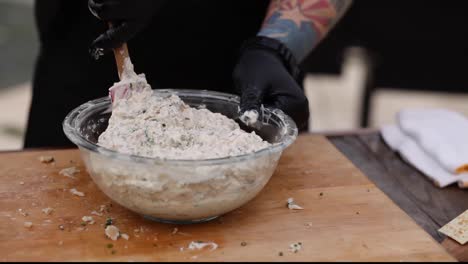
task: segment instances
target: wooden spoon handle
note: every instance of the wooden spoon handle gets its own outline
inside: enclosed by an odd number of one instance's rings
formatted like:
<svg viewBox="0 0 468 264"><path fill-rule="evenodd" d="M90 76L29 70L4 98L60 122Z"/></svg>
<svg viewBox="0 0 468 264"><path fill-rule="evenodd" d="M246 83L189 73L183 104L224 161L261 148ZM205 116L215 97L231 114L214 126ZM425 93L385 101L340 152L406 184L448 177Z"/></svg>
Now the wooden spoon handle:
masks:
<svg viewBox="0 0 468 264"><path fill-rule="evenodd" d="M129 55L127 45L125 42L122 46L114 49L114 54L117 66L119 76L120 80L122 77L122 73L124 69L125 61L126 58L129 58Z"/></svg>
<svg viewBox="0 0 468 264"><path fill-rule="evenodd" d="M129 54L128 50L127 43L123 43L122 46L118 47L119 48L114 48L114 56L116 61L119 78L120 80L122 77L122 73L124 69L125 61L125 59L129 58ZM109 25L110 29L112 26L112 25L110 22Z"/></svg>

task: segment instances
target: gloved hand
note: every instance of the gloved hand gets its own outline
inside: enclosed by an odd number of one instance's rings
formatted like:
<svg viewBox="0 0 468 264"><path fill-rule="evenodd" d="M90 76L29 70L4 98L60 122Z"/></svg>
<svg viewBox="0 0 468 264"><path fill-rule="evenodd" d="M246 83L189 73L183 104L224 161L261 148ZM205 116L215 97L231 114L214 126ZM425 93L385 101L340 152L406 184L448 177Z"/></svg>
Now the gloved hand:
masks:
<svg viewBox="0 0 468 264"><path fill-rule="evenodd" d="M261 114L260 108L262 104L266 107L278 108L291 117L296 123L299 129L303 129L307 127L309 112L308 100L296 79L297 72L290 69L294 68L294 60L291 54L283 51L290 51L284 46L278 49L266 47L260 43L267 38L257 38L261 41L254 40L241 49L241 53L233 72L233 79L235 87L241 95L241 114L247 111L254 110ZM289 60L289 64L284 60Z"/></svg>
<svg viewBox="0 0 468 264"><path fill-rule="evenodd" d="M108 30L93 41L90 48L90 54L97 59L112 49L120 46L132 38L146 27L150 22L155 13L161 8L165 1L163 0L88 0L88 7L92 14L103 21L112 23L113 27Z"/></svg>

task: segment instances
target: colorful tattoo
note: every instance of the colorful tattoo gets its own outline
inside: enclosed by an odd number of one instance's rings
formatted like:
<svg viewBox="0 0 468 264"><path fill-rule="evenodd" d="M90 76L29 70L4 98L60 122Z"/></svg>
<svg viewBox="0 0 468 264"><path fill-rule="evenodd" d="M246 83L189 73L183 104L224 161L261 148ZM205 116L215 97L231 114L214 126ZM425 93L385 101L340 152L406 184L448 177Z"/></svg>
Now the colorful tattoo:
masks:
<svg viewBox="0 0 468 264"><path fill-rule="evenodd" d="M331 28L341 17L346 11L351 4L353 0L272 0L268 12L261 30L258 35L274 38L281 41L290 48L298 61L302 61L308 54L320 41L328 32Z"/></svg>

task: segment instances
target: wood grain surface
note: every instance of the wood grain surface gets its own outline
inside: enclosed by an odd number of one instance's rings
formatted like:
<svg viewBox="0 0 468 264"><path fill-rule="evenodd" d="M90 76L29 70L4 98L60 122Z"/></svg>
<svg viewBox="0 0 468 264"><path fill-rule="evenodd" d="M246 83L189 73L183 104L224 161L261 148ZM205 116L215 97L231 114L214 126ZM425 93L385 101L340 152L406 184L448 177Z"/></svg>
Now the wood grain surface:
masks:
<svg viewBox="0 0 468 264"><path fill-rule="evenodd" d="M111 202L96 186L85 171L77 150L66 150L41 152L5 153L0 155L0 252L2 261L163 261L345 261L454 261L451 256L374 185L324 138L319 136L301 136L294 145L285 152L275 174L262 192L252 202L212 222L194 225L176 226L151 222ZM112 217L121 231L130 235L130 241L120 239L114 242L105 237L103 226L107 217ZM97 222L93 225L82 226L82 217L104 204L111 210L102 217L93 216ZM190 241L212 241L220 245L217 250L187 250ZM77 175L77 180L58 175L59 170L76 165L82 172ZM288 197L292 197L306 210L300 211L291 211L285 207ZM56 159L56 164L43 164L38 161L40 155L53 155ZM294 254L288 250L290 243L302 243L304 249ZM86 197L72 196L69 191L72 187L84 192ZM55 209L49 217L40 211L48 206ZM33 222L33 227L29 229L23 226L25 221ZM25 216L18 212L20 208L29 215ZM173 234L177 226L179 232Z"/></svg>
<svg viewBox="0 0 468 264"><path fill-rule="evenodd" d="M460 261L468 261L468 246L462 246L438 232L440 228L468 209L468 190L459 189L456 185L441 189L437 187L422 174L409 164L403 161L399 155L388 147L382 139L377 130L371 133L358 133L341 136L336 135L329 137L329 140L387 195L435 239L440 242L445 241L441 244L455 257Z"/></svg>

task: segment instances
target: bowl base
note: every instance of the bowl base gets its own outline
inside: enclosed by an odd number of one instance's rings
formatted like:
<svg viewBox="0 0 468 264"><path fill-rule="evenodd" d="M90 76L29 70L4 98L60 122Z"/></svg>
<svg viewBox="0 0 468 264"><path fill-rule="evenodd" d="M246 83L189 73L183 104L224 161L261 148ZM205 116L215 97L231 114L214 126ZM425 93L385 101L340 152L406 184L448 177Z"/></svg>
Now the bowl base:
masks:
<svg viewBox="0 0 468 264"><path fill-rule="evenodd" d="M149 220L161 223L170 224L184 225L193 224L203 223L206 222L211 221L219 217L220 216L216 216L208 218L196 220L172 220L162 219L146 215L143 215L144 218Z"/></svg>

